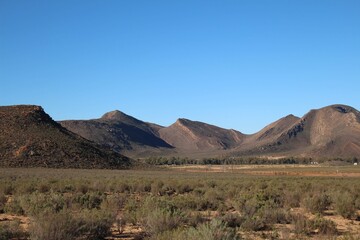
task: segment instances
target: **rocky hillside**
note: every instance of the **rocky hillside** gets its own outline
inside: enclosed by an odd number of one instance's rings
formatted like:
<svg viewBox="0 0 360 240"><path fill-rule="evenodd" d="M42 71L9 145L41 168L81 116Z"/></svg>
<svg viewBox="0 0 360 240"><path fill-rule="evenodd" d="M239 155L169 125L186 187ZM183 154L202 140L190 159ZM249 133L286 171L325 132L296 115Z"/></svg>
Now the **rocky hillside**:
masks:
<svg viewBox="0 0 360 240"><path fill-rule="evenodd" d="M137 156L143 154L162 151L163 152L170 151L173 147L165 141L159 137L158 130L164 128L158 125L144 122L116 110L105 114L100 119L86 120L77 120L61 121L60 124L69 130L89 140L110 148L116 152L120 152L132 156Z"/></svg>
<svg viewBox="0 0 360 240"><path fill-rule="evenodd" d="M231 129L225 129L205 123L181 118L167 128L151 123L144 122L118 111L109 112L99 119L78 121L62 121L61 125L87 139L129 156L139 157L158 156L214 157L219 156L263 156L278 157L282 156L307 157L360 157L360 112L351 107L344 105L333 105L319 109L312 110L301 118L291 115L282 118L270 124L255 134L246 135Z"/></svg>
<svg viewBox="0 0 360 240"><path fill-rule="evenodd" d="M0 107L0 166L13 167L46 167L69 168L128 168L131 164L130 159L119 154L103 148L69 131L53 120L40 106L26 105L20 105L16 106L6 106Z"/></svg>
<svg viewBox="0 0 360 240"><path fill-rule="evenodd" d="M238 131L225 129L219 127L196 121L192 121L187 119L178 119L175 123L168 127L159 129L160 137L173 146L179 151L202 151L225 150L230 149L241 144L246 136Z"/></svg>
<svg viewBox="0 0 360 240"><path fill-rule="evenodd" d="M255 140L249 141L249 145L254 144L251 153L255 155L281 153L288 156L326 157L356 157L360 156L360 115L359 111L351 107L344 105L332 105L316 110L312 110L301 118L296 120L295 118L288 122L283 129L271 137L271 141L256 145ZM247 148L239 148L240 152L245 150Z"/></svg>

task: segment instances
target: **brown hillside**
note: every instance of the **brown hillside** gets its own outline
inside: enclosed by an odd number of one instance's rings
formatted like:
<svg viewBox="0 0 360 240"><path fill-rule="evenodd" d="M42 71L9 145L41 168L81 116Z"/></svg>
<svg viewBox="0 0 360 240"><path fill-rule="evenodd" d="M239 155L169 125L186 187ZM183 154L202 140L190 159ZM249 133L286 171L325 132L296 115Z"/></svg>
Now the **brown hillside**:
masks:
<svg viewBox="0 0 360 240"><path fill-rule="evenodd" d="M129 167L131 163L129 159L119 154L106 150L87 140L65 129L59 124L51 119L40 106L24 105L6 106L0 107L0 165L8 167L50 167L73 168L120 168Z"/></svg>
<svg viewBox="0 0 360 240"><path fill-rule="evenodd" d="M219 127L200 122L187 120L188 119L178 119L175 123L168 127L159 129L160 137L180 151L199 151L224 150L232 148L240 144L244 139L245 135L237 131L224 129Z"/></svg>
<svg viewBox="0 0 360 240"><path fill-rule="evenodd" d="M163 127L153 124L144 122L116 110L105 114L100 119L88 120L77 120L61 121L60 124L69 130L87 139L95 142L101 145L106 146L117 152L132 156L137 156L142 154L168 150L172 149L173 147L167 143L158 136L158 130Z"/></svg>
<svg viewBox="0 0 360 240"><path fill-rule="evenodd" d="M356 157L360 156L360 112L353 108L345 105L333 105L316 110L312 110L303 117L299 119L287 129L285 128L283 132L275 139L260 146L252 149L252 153L260 155L264 153L285 153L285 155L298 156L323 157Z"/></svg>

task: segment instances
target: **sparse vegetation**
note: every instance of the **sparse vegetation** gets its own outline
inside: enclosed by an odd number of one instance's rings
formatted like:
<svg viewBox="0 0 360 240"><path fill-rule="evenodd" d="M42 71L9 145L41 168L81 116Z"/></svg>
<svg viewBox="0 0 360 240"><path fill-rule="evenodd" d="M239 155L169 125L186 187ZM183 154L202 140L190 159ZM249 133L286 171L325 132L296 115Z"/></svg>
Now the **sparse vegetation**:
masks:
<svg viewBox="0 0 360 240"><path fill-rule="evenodd" d="M253 238L242 236L247 234L269 239L280 239L315 238L317 236L335 237L339 234L336 224L329 216L339 215L346 221L356 221L356 213L359 209L357 202L360 195L360 189L357 185L358 178L306 177L298 177L282 175L258 176L239 174L235 172L227 173L189 173L163 169L142 171L78 170L11 169L11 172L1 168L0 190L2 207L4 214L30 217L30 228L24 232L21 226L13 227L6 226L1 228L1 236L25 236L29 234L31 239L103 239L111 235L111 231L124 235L124 226L132 226L141 229L137 236L144 239L228 239ZM346 232L346 237L357 236L355 232ZM279 229L279 226L290 226L286 231Z"/></svg>

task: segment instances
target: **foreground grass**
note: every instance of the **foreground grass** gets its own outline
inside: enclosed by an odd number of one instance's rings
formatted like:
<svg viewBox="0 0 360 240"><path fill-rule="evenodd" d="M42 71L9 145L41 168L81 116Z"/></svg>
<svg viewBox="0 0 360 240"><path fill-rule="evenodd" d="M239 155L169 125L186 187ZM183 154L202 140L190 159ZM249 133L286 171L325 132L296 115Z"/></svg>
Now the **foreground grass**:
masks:
<svg viewBox="0 0 360 240"><path fill-rule="evenodd" d="M301 172L358 173L359 169L350 166L340 167L306 167L262 166L262 167L215 172L211 171L193 172L167 168L147 170L95 170L61 169L0 169L0 212L8 214L30 217L31 223L25 229L18 224L8 221L0 222L0 239L19 238L44 239L102 239L116 235L120 238L125 226L137 226L142 230L133 238L144 239L250 239L256 238L273 239L325 238L323 239L339 238L356 239L359 228L360 192L359 177L335 176L302 176ZM296 172L300 175L265 175L251 174L260 170L274 172ZM346 229L340 228L337 219L348 225Z"/></svg>

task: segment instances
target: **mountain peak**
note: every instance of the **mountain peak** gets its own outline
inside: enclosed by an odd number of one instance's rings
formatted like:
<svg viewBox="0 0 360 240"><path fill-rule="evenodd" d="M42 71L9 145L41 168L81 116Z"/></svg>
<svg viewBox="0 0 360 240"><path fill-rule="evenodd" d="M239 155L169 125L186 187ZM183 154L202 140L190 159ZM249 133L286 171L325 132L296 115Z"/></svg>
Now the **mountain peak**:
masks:
<svg viewBox="0 0 360 240"><path fill-rule="evenodd" d="M118 110L113 110L115 111L111 111L104 114L101 118L101 119L106 120L123 120L125 118L132 118L132 117Z"/></svg>

